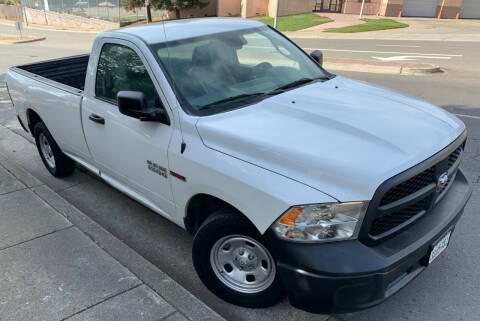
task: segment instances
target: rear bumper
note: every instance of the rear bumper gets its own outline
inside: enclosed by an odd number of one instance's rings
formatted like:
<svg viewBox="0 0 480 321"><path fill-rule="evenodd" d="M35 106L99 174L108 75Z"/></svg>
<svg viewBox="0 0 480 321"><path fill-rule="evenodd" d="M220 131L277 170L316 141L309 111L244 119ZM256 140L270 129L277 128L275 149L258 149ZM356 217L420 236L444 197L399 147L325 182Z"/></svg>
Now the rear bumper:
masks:
<svg viewBox="0 0 480 321"><path fill-rule="evenodd" d="M462 171L459 171L448 192L435 208L402 233L377 245L368 246L357 240L317 244L313 243L305 244L281 240L270 230L266 231L265 238L276 259L280 277L292 305L300 309L315 313L345 313L367 308L380 303L400 290L426 268L425 260L432 244L453 228L460 217L472 191L471 187Z"/></svg>

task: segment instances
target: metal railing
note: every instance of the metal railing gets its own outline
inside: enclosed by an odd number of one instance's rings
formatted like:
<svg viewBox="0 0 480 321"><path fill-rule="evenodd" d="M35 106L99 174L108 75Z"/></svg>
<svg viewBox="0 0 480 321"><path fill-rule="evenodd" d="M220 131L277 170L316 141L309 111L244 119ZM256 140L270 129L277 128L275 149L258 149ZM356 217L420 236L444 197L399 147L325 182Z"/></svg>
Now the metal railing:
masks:
<svg viewBox="0 0 480 321"><path fill-rule="evenodd" d="M140 20L145 19L146 15L146 11L145 7L128 10L125 8L126 0L22 0L22 5L25 7L35 9L75 15L90 18L95 18L108 21L117 22L134 22ZM164 16L164 10L152 10L152 17L156 17L159 18Z"/></svg>

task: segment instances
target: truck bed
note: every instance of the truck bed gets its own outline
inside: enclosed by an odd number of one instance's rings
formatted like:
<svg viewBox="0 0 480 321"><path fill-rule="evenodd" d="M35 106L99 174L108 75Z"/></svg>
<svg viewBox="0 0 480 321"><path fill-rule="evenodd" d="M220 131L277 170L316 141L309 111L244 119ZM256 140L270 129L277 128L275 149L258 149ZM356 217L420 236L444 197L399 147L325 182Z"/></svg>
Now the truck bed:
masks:
<svg viewBox="0 0 480 321"><path fill-rule="evenodd" d="M84 89L87 68L89 59L89 54L81 55L57 59L40 62L36 63L17 66L17 68L54 81L80 90Z"/></svg>

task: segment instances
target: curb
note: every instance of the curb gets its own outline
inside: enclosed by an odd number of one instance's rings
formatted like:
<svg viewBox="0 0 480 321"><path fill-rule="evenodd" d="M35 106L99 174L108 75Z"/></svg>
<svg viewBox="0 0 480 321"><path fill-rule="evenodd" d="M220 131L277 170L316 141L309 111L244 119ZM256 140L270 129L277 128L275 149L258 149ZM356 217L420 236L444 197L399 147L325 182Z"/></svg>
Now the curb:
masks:
<svg viewBox="0 0 480 321"><path fill-rule="evenodd" d="M25 22L21 21L19 21L25 23L25 29L39 30L50 31L62 32L83 33L92 33L96 34L100 32L110 30L114 30L112 29L92 30L87 29L83 30L65 29L60 29L64 27L56 27L52 26L48 27L42 27L42 25L30 24L26 24ZM9 20L0 19L0 25L10 26L14 26L15 21Z"/></svg>
<svg viewBox="0 0 480 321"><path fill-rule="evenodd" d="M446 72L441 67L433 65L431 65L431 67L420 68L410 67L402 67L400 74L405 75L425 75L438 73L442 73Z"/></svg>
<svg viewBox="0 0 480 321"><path fill-rule="evenodd" d="M39 41L46 40L46 37L39 37L37 38L25 40L0 40L0 43L3 44L18 44L29 43Z"/></svg>
<svg viewBox="0 0 480 321"><path fill-rule="evenodd" d="M336 70L373 73L407 75L429 75L437 73L443 73L444 71L438 66L426 63L406 63L384 62L379 62L367 60L332 58L325 58L323 66L327 69Z"/></svg>
<svg viewBox="0 0 480 321"><path fill-rule="evenodd" d="M125 267L146 285L152 289L179 312L184 317L188 320L195 321L225 321L225 319L218 314L171 278L165 273L117 238L63 198L22 167L18 166L14 161L4 154L0 153L0 160L3 166L19 180L27 186L41 199L64 217L115 260ZM180 316L179 320L184 320Z"/></svg>
<svg viewBox="0 0 480 321"><path fill-rule="evenodd" d="M13 42L9 42L14 44L29 43L39 41L45 40L47 38L45 37L41 37L37 38L28 40L22 40Z"/></svg>

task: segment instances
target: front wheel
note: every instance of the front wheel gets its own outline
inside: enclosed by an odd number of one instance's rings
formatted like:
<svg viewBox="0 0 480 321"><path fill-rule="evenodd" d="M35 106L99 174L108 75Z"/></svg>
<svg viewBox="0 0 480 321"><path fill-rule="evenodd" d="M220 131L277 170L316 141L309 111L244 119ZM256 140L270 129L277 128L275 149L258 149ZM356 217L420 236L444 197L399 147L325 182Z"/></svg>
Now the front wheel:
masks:
<svg viewBox="0 0 480 321"><path fill-rule="evenodd" d="M227 210L220 210L213 214L204 222L195 236L192 253L194 265L198 275L207 287L218 296L228 302L247 307L267 307L276 303L283 297L283 293L278 276L274 259L268 249L261 240L261 236L247 220L235 212Z"/></svg>

